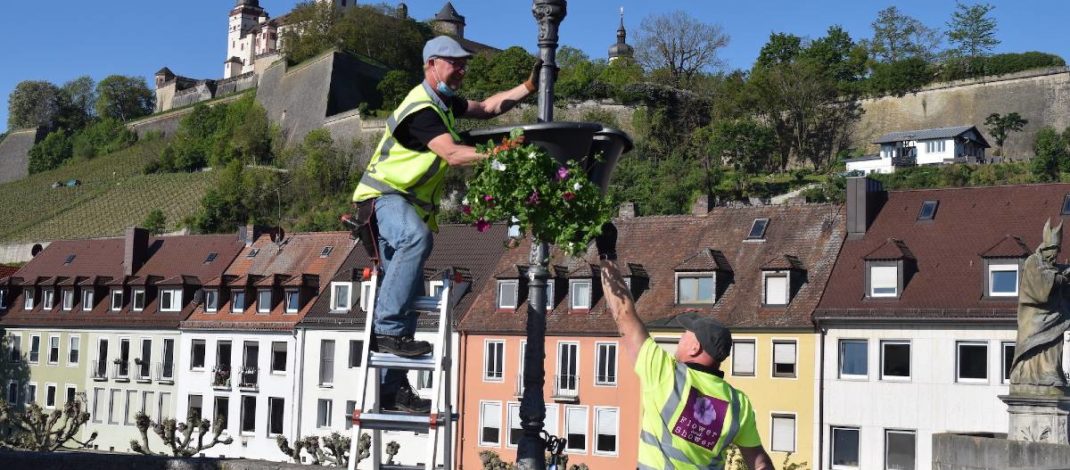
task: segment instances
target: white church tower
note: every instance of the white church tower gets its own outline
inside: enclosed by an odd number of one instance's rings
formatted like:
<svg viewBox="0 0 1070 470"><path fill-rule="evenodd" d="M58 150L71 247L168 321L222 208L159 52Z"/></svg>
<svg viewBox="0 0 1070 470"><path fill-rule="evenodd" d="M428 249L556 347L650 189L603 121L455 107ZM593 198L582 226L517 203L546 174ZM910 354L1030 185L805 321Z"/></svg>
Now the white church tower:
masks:
<svg viewBox="0 0 1070 470"><path fill-rule="evenodd" d="M243 73L251 69L255 55L255 35L249 33L263 21L267 21L267 13L259 4L258 0L238 0L229 15L227 58L225 62L224 78L229 78Z"/></svg>

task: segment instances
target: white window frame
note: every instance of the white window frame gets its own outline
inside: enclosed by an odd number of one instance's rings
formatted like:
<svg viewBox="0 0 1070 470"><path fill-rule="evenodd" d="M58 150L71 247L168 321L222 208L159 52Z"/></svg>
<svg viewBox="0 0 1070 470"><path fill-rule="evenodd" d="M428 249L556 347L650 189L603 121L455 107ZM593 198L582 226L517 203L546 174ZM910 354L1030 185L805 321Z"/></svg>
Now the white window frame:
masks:
<svg viewBox="0 0 1070 470"><path fill-rule="evenodd" d="M316 425L317 429L328 429L332 427L333 409L333 400L321 398L317 400L317 412Z"/></svg>
<svg viewBox="0 0 1070 470"><path fill-rule="evenodd" d="M506 357L505 350L505 341L493 339L484 339L483 382L499 383L504 382L505 372L504 362ZM495 376L494 365L501 372L499 376ZM499 357L495 357L495 353L500 351Z"/></svg>
<svg viewBox="0 0 1070 470"><path fill-rule="evenodd" d="M206 313L217 313L219 305L219 289L205 289L205 294L204 309Z"/></svg>
<svg viewBox="0 0 1070 470"><path fill-rule="evenodd" d="M595 347L595 386L612 387L617 387L619 380L619 346L617 342L596 342ZM608 365L602 363L602 350L612 348L612 380L605 379L610 376L609 371L604 371L608 373L603 373L603 368L608 368Z"/></svg>
<svg viewBox="0 0 1070 470"><path fill-rule="evenodd" d="M49 338L48 353L46 360L47 364L52 365L56 365L60 362L61 354L61 339L60 335L49 335L48 340ZM55 340L55 344L54 348L56 353L54 362L52 359L53 344L53 340Z"/></svg>
<svg viewBox="0 0 1070 470"><path fill-rule="evenodd" d="M501 310L508 309L516 309L519 303L519 280L498 280L497 285L497 298L496 300L497 308ZM513 299L511 303L505 302L503 293L506 289L511 290Z"/></svg>
<svg viewBox="0 0 1070 470"><path fill-rule="evenodd" d="M770 413L769 427L770 445L770 451L794 453L797 449L798 445L798 424L796 412L785 412L775 411ZM777 448L776 431L776 422L778 419L791 420L792 428L791 444L790 449L781 448Z"/></svg>
<svg viewBox="0 0 1070 470"><path fill-rule="evenodd" d="M125 394L124 407L124 416L123 423L127 426L131 426L135 424L136 408L134 405L134 401L139 394L137 390L131 390L127 389Z"/></svg>
<svg viewBox="0 0 1070 470"><path fill-rule="evenodd" d="M738 340L734 340L732 350L730 357L732 362L731 373L733 377L755 377L757 374L758 356L757 349L757 342L755 338L739 338ZM750 354L751 366L751 370L749 373L745 371L741 371L737 369L738 359L743 356L736 347L742 344L748 344L751 348Z"/></svg>
<svg viewBox="0 0 1070 470"><path fill-rule="evenodd" d="M891 298L898 297L899 293L898 280L899 273L897 264L890 265L884 264L874 265L868 266L869 272L869 287L868 292L870 297L879 298ZM886 271L891 269L893 276L892 292L877 292L878 288L887 290L888 286L878 286L876 282L876 273L879 271Z"/></svg>
<svg viewBox="0 0 1070 470"><path fill-rule="evenodd" d="M91 311L93 307L95 294L94 290L91 288L82 288L82 295L81 310L85 312Z"/></svg>
<svg viewBox="0 0 1070 470"><path fill-rule="evenodd" d="M989 264L986 275L988 276L988 296L993 297L1018 297L1018 285L1020 282L1020 272L1018 264L1008 264L1002 263L1000 264ZM1014 292L998 292L994 290L994 274L997 272L1013 272L1015 273L1016 282Z"/></svg>
<svg viewBox="0 0 1070 470"><path fill-rule="evenodd" d="M28 288L23 290L24 296L24 310L31 310L34 308L35 300L35 290L32 286Z"/></svg>
<svg viewBox="0 0 1070 470"><path fill-rule="evenodd" d="M182 305L182 288L177 288L170 287L166 288L161 288L159 291L160 298L159 307L159 311L164 312L177 312L181 311Z"/></svg>
<svg viewBox="0 0 1070 470"><path fill-rule="evenodd" d="M570 308L573 310L590 310L592 306L592 301L594 284L592 279L588 278L582 279L573 279L569 280L569 288ZM586 285L587 291L587 295L580 295L577 288L582 285Z"/></svg>
<svg viewBox="0 0 1070 470"><path fill-rule="evenodd" d="M297 313L300 309L300 291L297 289L286 289L284 292L285 313ZM291 296L296 296L296 299L295 299ZM293 302L290 301L293 299Z"/></svg>
<svg viewBox="0 0 1070 470"><path fill-rule="evenodd" d="M562 436L566 437L570 434L580 434L578 433L570 433L572 430L570 426L570 415L572 412L583 413L584 428L582 433L584 437L584 446L581 448L571 446L572 439L566 445L564 452L570 454L587 454L590 447L590 408L586 405L566 405L564 408L564 432Z"/></svg>
<svg viewBox="0 0 1070 470"><path fill-rule="evenodd" d="M206 365L209 361L207 359L207 339L196 338L191 340L190 345L190 370L197 371L202 371L206 369ZM201 364L196 366L194 363L195 352L199 343L204 351L202 355Z"/></svg>
<svg viewBox="0 0 1070 470"><path fill-rule="evenodd" d="M42 346L41 335L39 334L31 334L29 337L29 346L27 354L28 363L32 364L36 364L40 363L40 358ZM36 353L37 357L38 358L34 359L34 339L38 340L37 341L37 348Z"/></svg>
<svg viewBox="0 0 1070 470"><path fill-rule="evenodd" d="M110 292L110 311L119 311L122 309L123 301L123 289L120 288L116 289L112 289Z"/></svg>
<svg viewBox="0 0 1070 470"><path fill-rule="evenodd" d="M73 384L67 383L65 385L63 399L64 399L63 406L70 402L78 400L77 386ZM68 396L73 397L68 400Z"/></svg>
<svg viewBox="0 0 1070 470"><path fill-rule="evenodd" d="M911 381L913 370L913 349L910 340L881 340L879 344L880 350L880 367L879 371L881 380L888 381ZM908 349L908 365L909 373L905 376L894 376L886 375L885 366L886 352L885 347L892 345L906 345Z"/></svg>
<svg viewBox="0 0 1070 470"><path fill-rule="evenodd" d="M594 455L611 456L615 456L619 455L621 442L620 435L620 407L598 406L593 406L594 421L592 429L592 434L595 439L590 439L592 452ZM598 450L598 442L599 430L601 422L601 416L600 411L611 411L616 414L615 421L615 430L613 434L615 438L615 451L602 451Z"/></svg>
<svg viewBox="0 0 1070 470"><path fill-rule="evenodd" d="M798 342L796 339L782 338L777 338L772 340L771 369L771 377L776 378L780 378L797 379L799 375L799 357ZM794 371L791 375L781 374L776 371L777 360L776 355L776 348L777 344L791 344L794 350L793 361Z"/></svg>
<svg viewBox="0 0 1070 470"><path fill-rule="evenodd" d="M65 288L61 290L61 309L68 312L73 310L74 304L74 288Z"/></svg>
<svg viewBox="0 0 1070 470"><path fill-rule="evenodd" d="M108 411L107 420L108 424L119 424L117 413L118 402L122 397L120 389L108 389L108 395L109 399L108 404Z"/></svg>
<svg viewBox="0 0 1070 470"><path fill-rule="evenodd" d="M519 430L522 440L523 432L524 432L521 426L521 420L519 416L520 403L512 402L507 403L508 421L508 426L504 442L506 447L511 448L518 448L518 443L513 445L511 437L514 430Z"/></svg>
<svg viewBox="0 0 1070 470"><path fill-rule="evenodd" d="M7 289L1 288L0 289L0 310L6 309L7 308L6 297L8 292Z"/></svg>
<svg viewBox="0 0 1070 470"><path fill-rule="evenodd" d="M22 398L22 403L26 404L30 404L37 403L37 394L38 386L37 382L28 382L25 387L24 395Z"/></svg>
<svg viewBox="0 0 1070 470"><path fill-rule="evenodd" d="M54 303L55 291L52 287L47 289L43 289L44 296L42 309L46 310L52 310L54 307Z"/></svg>
<svg viewBox="0 0 1070 470"><path fill-rule="evenodd" d="M256 312L259 314L271 313L273 299L271 289L257 289L257 303ZM266 307L263 302L262 302L264 294L267 294L268 300Z"/></svg>
<svg viewBox="0 0 1070 470"><path fill-rule="evenodd" d="M285 397L268 397L268 411L269 411L267 419L267 437L272 438L283 434L281 433L272 433L272 421L274 417L273 409L274 410L276 406L283 408L282 419L282 423L279 423L285 433L286 416L285 409ZM282 402L277 405L275 403L276 400Z"/></svg>
<svg viewBox="0 0 1070 470"><path fill-rule="evenodd" d="M717 291L716 272L676 272L674 285L676 305L711 305L716 303L717 299ZM681 292L680 283L682 279L691 279L695 280L709 278L711 281L711 300L706 300L698 299L684 303L681 298ZM697 299L698 292L695 292Z"/></svg>
<svg viewBox="0 0 1070 470"><path fill-rule="evenodd" d="M503 421L502 416L503 407L501 401L480 400L479 405L479 416L478 447L501 447L502 439L502 425ZM487 427L487 418L491 417L491 413L488 412L488 408L492 408L497 406L497 421L498 437L497 442L487 441L484 440L484 428Z"/></svg>
<svg viewBox="0 0 1070 470"><path fill-rule="evenodd" d="M863 338L839 338L837 351L838 361L837 366L838 378L848 380L868 380L869 361L868 340ZM845 352L844 347L845 343L860 343L864 344L865 358L863 362L866 374L850 374L844 373L844 362Z"/></svg>
<svg viewBox="0 0 1070 470"><path fill-rule="evenodd" d="M80 335L76 334L70 334L68 344L68 366L73 367L79 365L81 356L80 351ZM77 357L73 356L77 352Z"/></svg>
<svg viewBox="0 0 1070 470"><path fill-rule="evenodd" d="M139 312L144 310L147 299L146 296L146 288L132 288L131 303L131 307L132 311ZM140 296L140 302L138 301Z"/></svg>
<svg viewBox="0 0 1070 470"><path fill-rule="evenodd" d="M238 395L239 399L239 416L238 429L240 435L251 436L255 435L256 421L257 423L256 414L257 402L256 395ZM253 424L252 429L245 429L245 416L250 413L253 417ZM249 410L246 406L247 400L248 398L252 398L252 410Z"/></svg>
<svg viewBox="0 0 1070 470"><path fill-rule="evenodd" d="M150 408L150 404L155 404L156 400L155 393L154 391L144 390L141 394L141 407L140 411L150 416L154 410Z"/></svg>
<svg viewBox="0 0 1070 470"><path fill-rule="evenodd" d="M269 363L270 373L277 374L286 374L289 357L288 343L285 341L271 341L271 353ZM276 369L275 356L277 344L282 344L282 352L286 358L282 364L282 369Z"/></svg>
<svg viewBox="0 0 1070 470"><path fill-rule="evenodd" d="M331 293L330 308L331 312L342 313L347 313L351 310L352 300L353 283L349 282L331 282ZM344 304L340 305L339 302L339 289L343 290L345 294Z"/></svg>
<svg viewBox="0 0 1070 470"><path fill-rule="evenodd" d="M888 440L890 434L908 434L914 437L914 447L913 451L915 468L917 467L918 449L918 445L917 432L913 430L901 429L884 429L883 456L884 468L888 468L888 456L890 448Z"/></svg>
<svg viewBox="0 0 1070 470"><path fill-rule="evenodd" d="M955 378L957 383L974 384L985 384L989 383L989 377L990 373L989 368L989 344L985 341L956 341L955 350ZM962 371L960 366L961 356L961 350L963 346L983 346L985 349L985 366L983 369L985 372L985 377L980 379L976 378L965 378L960 375Z"/></svg>
<svg viewBox="0 0 1070 470"><path fill-rule="evenodd" d="M861 468L861 447L862 443L861 434L861 430L859 427L849 426L831 426L829 436L830 436L829 465L832 470L856 470ZM857 441L857 447L855 452L859 459L859 466L852 466L836 465L832 463L835 455L835 435L837 430L848 431L854 431L858 437Z"/></svg>
<svg viewBox="0 0 1070 470"><path fill-rule="evenodd" d="M243 313L248 306L246 300L246 293L244 289L231 289L230 302L230 311L233 313ZM241 305L236 310L235 305L235 300L241 298Z"/></svg>
<svg viewBox="0 0 1070 470"><path fill-rule="evenodd" d="M555 362L555 375L552 389L556 392L562 392L567 391L573 396L578 396L580 388L580 378L582 374L580 358L582 354L579 341L559 341L557 347L557 354ZM561 387L561 376L566 374L561 370L563 352L570 347L575 347L575 353L570 355L570 362L575 364L575 372L574 377L575 389Z"/></svg>
<svg viewBox="0 0 1070 470"><path fill-rule="evenodd" d="M1004 367L1004 364L1013 360L1013 355L1016 348L1016 341L1001 341L1001 358L1002 360L1000 364L1001 370L1001 384L1010 384L1010 373L1008 369ZM1010 347L1010 355L1008 353L1007 347Z"/></svg>
<svg viewBox="0 0 1070 470"><path fill-rule="evenodd" d="M436 293L436 289L440 290L444 289L444 282L441 280L431 280L428 284L428 290L427 292L429 296L438 298L440 293Z"/></svg>
<svg viewBox="0 0 1070 470"><path fill-rule="evenodd" d="M321 339L319 351L320 352L319 359L317 381L320 388L332 388L336 374L335 365L337 354L337 342L333 339ZM327 349L326 347L329 343L331 346L328 362L328 354L324 354Z"/></svg>
<svg viewBox="0 0 1070 470"><path fill-rule="evenodd" d="M363 312L371 311L373 306L371 302L374 291L374 284L370 281L362 281L360 287L361 291L360 293L359 304Z"/></svg>
<svg viewBox="0 0 1070 470"><path fill-rule="evenodd" d="M762 273L762 302L764 306L779 307L785 307L790 303L791 299L790 274L786 271L769 271ZM770 279L783 279L784 285L782 302L775 302L771 301L771 290L769 284Z"/></svg>

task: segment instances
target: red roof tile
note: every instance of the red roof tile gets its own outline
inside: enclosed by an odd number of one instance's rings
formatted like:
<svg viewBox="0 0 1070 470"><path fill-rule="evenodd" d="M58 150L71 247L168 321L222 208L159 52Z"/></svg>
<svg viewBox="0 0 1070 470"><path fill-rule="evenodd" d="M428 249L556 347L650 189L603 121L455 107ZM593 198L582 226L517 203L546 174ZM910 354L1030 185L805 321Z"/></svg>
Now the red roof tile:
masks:
<svg viewBox="0 0 1070 470"><path fill-rule="evenodd" d="M1031 251L1019 237L1006 235L994 245L980 253L980 256L987 258L1023 258L1028 257Z"/></svg>
<svg viewBox="0 0 1070 470"><path fill-rule="evenodd" d="M902 240L890 238L862 258L866 260L888 260L915 259L914 255Z"/></svg>

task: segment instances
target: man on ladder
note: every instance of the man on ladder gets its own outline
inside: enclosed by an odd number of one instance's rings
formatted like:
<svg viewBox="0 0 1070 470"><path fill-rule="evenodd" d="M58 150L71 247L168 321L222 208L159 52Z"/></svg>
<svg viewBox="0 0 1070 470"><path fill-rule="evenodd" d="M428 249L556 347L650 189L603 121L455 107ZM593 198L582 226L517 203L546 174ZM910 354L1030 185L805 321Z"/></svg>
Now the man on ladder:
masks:
<svg viewBox="0 0 1070 470"><path fill-rule="evenodd" d="M461 143L455 128L455 117L489 119L506 112L536 89L541 63L537 63L530 78L514 88L500 92L482 101L467 100L456 96L467 71L467 62L472 54L449 36L438 36L427 42L423 50L424 80L411 91L387 121L387 129L352 197L360 213L374 216L373 224L377 224L378 235L373 238L383 273L380 290L374 306L374 350L408 358L429 355L434 349L428 342L414 340L418 314L410 311L413 298L423 292L423 266L432 249L432 231L437 231L436 212L444 187L445 175L449 166L469 165L488 157ZM430 401L417 396L408 382L406 370L387 368L380 383L381 409L423 413L430 412Z"/></svg>

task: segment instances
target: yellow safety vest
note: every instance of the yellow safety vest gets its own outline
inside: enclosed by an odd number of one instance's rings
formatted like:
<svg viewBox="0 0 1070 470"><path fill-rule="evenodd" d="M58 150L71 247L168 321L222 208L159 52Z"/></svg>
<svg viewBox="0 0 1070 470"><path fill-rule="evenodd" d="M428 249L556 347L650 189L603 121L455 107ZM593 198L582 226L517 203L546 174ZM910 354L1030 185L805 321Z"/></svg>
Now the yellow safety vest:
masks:
<svg viewBox="0 0 1070 470"><path fill-rule="evenodd" d="M353 201L358 202L389 194L401 194L412 204L431 230L437 231L438 226L436 218L439 201L443 192L448 163L429 150L421 152L401 146L394 136L397 126L413 113L429 107L441 117L454 141L461 141L454 128L455 120L452 111L431 89L425 81L412 89L387 121L387 128L354 192Z"/></svg>
<svg viewBox="0 0 1070 470"><path fill-rule="evenodd" d="M747 448L760 445L750 402L747 397L716 375L693 370L686 365L678 362L651 339L647 339L640 351L635 368L642 385L642 411L640 440L637 467L642 470L683 469L723 469L726 446L734 442Z"/></svg>

